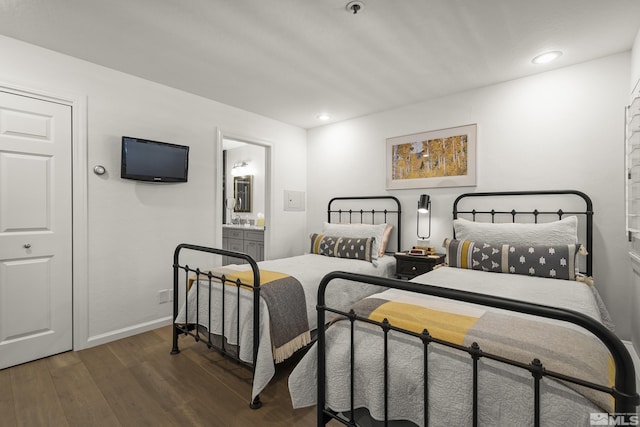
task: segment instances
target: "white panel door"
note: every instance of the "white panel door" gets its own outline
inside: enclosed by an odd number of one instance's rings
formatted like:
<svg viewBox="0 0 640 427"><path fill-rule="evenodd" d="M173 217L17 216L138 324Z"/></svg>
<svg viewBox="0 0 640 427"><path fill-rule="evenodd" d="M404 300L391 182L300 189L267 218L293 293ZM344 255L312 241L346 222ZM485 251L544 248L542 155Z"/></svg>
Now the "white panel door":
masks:
<svg viewBox="0 0 640 427"><path fill-rule="evenodd" d="M72 221L71 106L64 105L0 91L0 369L72 349Z"/></svg>

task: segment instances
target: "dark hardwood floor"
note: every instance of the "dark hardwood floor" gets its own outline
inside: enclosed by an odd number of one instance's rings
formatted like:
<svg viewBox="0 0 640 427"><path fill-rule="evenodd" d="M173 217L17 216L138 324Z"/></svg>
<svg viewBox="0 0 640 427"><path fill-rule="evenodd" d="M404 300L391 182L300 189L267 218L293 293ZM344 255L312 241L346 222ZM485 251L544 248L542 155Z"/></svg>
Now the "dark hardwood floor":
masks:
<svg viewBox="0 0 640 427"><path fill-rule="evenodd" d="M248 404L251 387L251 371L225 359L216 352L190 338L180 339L181 354L171 356L171 327L160 329L85 350L65 353L6 369L0 371L0 425L5 426L156 426L315 426L315 407L296 410L292 409L287 386L287 379L298 358L279 365L274 379L261 395L263 407L257 410L250 409Z"/></svg>

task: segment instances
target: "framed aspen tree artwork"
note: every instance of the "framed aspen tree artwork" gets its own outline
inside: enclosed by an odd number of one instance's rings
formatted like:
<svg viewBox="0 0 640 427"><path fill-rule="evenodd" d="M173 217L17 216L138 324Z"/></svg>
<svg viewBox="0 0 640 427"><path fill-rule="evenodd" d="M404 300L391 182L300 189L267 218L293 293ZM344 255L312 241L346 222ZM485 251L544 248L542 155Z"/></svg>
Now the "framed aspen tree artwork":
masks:
<svg viewBox="0 0 640 427"><path fill-rule="evenodd" d="M390 138L386 139L386 158L387 162L386 183L386 189L399 189L470 186L476 186L476 166L477 124L467 125Z"/></svg>

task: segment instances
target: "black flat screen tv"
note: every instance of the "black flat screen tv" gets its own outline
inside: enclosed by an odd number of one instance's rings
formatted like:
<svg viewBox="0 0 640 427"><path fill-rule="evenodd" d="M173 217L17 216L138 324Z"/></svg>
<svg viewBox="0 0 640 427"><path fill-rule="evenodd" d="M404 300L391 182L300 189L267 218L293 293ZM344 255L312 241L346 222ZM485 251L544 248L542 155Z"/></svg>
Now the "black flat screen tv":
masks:
<svg viewBox="0 0 640 427"><path fill-rule="evenodd" d="M189 147L180 145L123 136L122 141L121 168L121 178L143 181L156 182L187 182L188 168Z"/></svg>

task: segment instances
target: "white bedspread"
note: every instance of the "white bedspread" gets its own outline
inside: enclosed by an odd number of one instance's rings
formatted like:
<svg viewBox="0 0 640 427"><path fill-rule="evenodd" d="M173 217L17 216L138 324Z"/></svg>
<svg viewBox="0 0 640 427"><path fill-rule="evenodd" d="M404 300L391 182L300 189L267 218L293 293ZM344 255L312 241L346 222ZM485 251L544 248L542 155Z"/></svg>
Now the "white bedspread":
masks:
<svg viewBox="0 0 640 427"><path fill-rule="evenodd" d="M584 283L443 267L416 278L415 282L499 296L574 310L601 321L603 314L599 308L597 296L592 288ZM480 362L479 391L480 425L503 426L524 426L533 424L533 391L531 373L482 358ZM430 426L471 425L472 380L471 358L467 355L431 343L429 357L429 370ZM399 337L392 332L392 340L389 345L390 369L390 419L410 421L423 426L423 351L421 342L405 336ZM356 326L355 408L368 408L374 419L383 420L382 340L379 333L365 326ZM349 322L341 321L331 326L326 333L327 363L327 405L335 411L344 412L349 410ZM542 425L579 426L589 425L590 413L604 411L588 400L563 384L545 378L542 382ZM291 374L288 381L294 409L316 404L317 343L314 345ZM392 294L421 305L420 298L434 298L389 288L379 296L386 299ZM500 310L474 305L479 310Z"/></svg>
<svg viewBox="0 0 640 427"><path fill-rule="evenodd" d="M380 257L375 265L367 261L330 257L313 254L307 254L298 256L274 260L258 262L259 269L284 273L294 277L301 283L305 293L307 313L311 331L317 328L316 304L318 287L322 278L331 271L343 271L389 277L395 273L395 258L391 256ZM246 290L241 292L239 344L236 338L236 288L232 286L225 286L225 335L229 344L240 345L239 359L251 363L253 355L253 311L252 294ZM265 301L261 299L260 312L260 330L259 345L252 391L252 398L258 395L270 381L275 372L275 368L271 346L271 337L269 325L269 315ZM207 328L214 334L222 335L221 313L208 318L208 285L203 280L200 285L199 305L196 301L196 285L192 286L187 299L188 315L185 319L186 308L184 303L175 319L176 323L196 323L196 306L199 306L198 324ZM327 302L334 307L345 309L358 300L381 290L379 287L360 285L339 286L337 283L329 285L327 292ZM222 313L221 290L219 284L213 284L212 312ZM247 264L232 267L239 270L247 270L251 267Z"/></svg>

